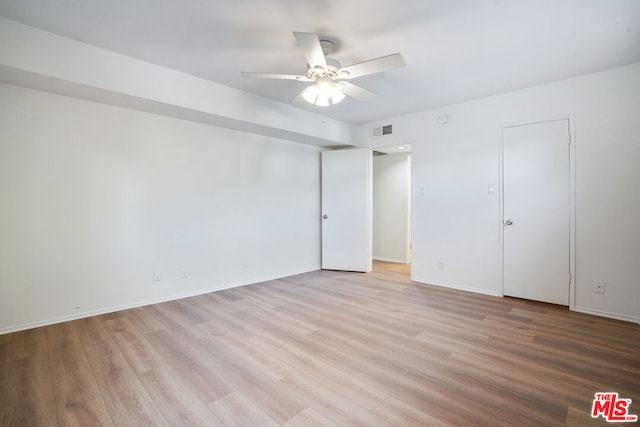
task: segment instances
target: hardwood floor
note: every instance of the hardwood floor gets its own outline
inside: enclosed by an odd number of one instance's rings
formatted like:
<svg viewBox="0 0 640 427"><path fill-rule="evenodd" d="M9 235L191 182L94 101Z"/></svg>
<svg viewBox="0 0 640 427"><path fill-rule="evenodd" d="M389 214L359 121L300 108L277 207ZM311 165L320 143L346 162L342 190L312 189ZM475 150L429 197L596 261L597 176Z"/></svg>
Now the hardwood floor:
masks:
<svg viewBox="0 0 640 427"><path fill-rule="evenodd" d="M591 419L590 411L595 391L617 391L621 397L633 399L629 413L640 414L640 326L576 313L557 306L509 298L497 298L410 282L406 266L376 262L373 274L320 271L156 305L0 336L0 426L112 425L119 426L161 425L331 426L338 425L503 426L607 425L603 419Z"/></svg>

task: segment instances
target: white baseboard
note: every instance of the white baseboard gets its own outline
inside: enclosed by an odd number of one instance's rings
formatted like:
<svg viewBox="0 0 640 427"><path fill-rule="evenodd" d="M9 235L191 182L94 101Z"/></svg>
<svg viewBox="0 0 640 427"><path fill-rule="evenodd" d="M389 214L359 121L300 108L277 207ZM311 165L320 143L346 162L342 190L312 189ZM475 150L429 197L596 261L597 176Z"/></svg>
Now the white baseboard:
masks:
<svg viewBox="0 0 640 427"><path fill-rule="evenodd" d="M71 314L43 320L0 328L0 335L61 323L125 310L155 304L182 299L209 293L232 288L260 283L319 270L313 269L307 271L293 272L289 274L281 275L274 277L268 277L258 281L246 281L220 285L187 293L175 294L154 299L139 301L128 304L103 308Z"/></svg>
<svg viewBox="0 0 640 427"><path fill-rule="evenodd" d="M572 311L603 317L639 324L640 324L640 317L631 316L627 315L582 307L574 307ZM442 282L426 279L412 277L412 280L416 282L433 285L465 291L500 297L503 296L498 292L494 292L483 289L481 289Z"/></svg>
<svg viewBox="0 0 640 427"><path fill-rule="evenodd" d="M381 257L373 256L373 260L386 262L399 263L404 264L408 264L408 261L405 259L400 259Z"/></svg>
<svg viewBox="0 0 640 427"><path fill-rule="evenodd" d="M437 281L415 277L410 278L416 282L433 285L454 289L464 291L476 293L493 296L502 297L502 295L498 292L488 290L484 289L465 286Z"/></svg>
<svg viewBox="0 0 640 427"><path fill-rule="evenodd" d="M640 324L640 317L630 316L622 314L609 312L605 311L582 307L574 307L573 311L603 317Z"/></svg>

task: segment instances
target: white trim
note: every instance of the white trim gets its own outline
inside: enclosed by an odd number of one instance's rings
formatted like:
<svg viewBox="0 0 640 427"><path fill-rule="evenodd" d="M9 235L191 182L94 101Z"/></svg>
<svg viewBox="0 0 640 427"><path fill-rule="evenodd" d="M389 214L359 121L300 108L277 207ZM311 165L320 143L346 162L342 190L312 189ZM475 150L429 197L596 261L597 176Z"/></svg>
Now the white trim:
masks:
<svg viewBox="0 0 640 427"><path fill-rule="evenodd" d="M457 290L487 295L498 297L502 296L497 292L479 288L465 286L443 282L435 281L427 279L418 278L412 277L412 281L424 284L438 286Z"/></svg>
<svg viewBox="0 0 640 427"><path fill-rule="evenodd" d="M575 116L569 114L569 130L570 134L569 159L570 213L570 248L569 267L571 278L569 286L569 310L575 310L576 288L576 262L575 258L576 250L576 151L575 147L576 143Z"/></svg>
<svg viewBox="0 0 640 427"><path fill-rule="evenodd" d="M640 324L640 317L630 316L626 315L588 308L576 306L571 310L582 313L596 316L609 318L628 322Z"/></svg>
<svg viewBox="0 0 640 427"><path fill-rule="evenodd" d="M384 257L379 257L375 256L374 255L373 260L387 262L397 263L404 264L408 264L409 262L405 259L388 258Z"/></svg>
<svg viewBox="0 0 640 427"><path fill-rule="evenodd" d="M504 129L507 127L503 127L501 131L501 135L499 155L499 213L498 221L499 237L498 276L499 284L497 293L500 297L504 297L504 164L503 166L504 159Z"/></svg>
<svg viewBox="0 0 640 427"><path fill-rule="evenodd" d="M508 122L503 125L503 129L506 128L522 126L526 125L539 124L556 121L563 120L569 120L571 124L575 122L575 114L565 112L565 114L561 114L546 116L542 116L537 118L531 119L524 119L512 122ZM573 135L576 126L570 126L570 129Z"/></svg>
<svg viewBox="0 0 640 427"><path fill-rule="evenodd" d="M90 317L105 314L156 304L192 297L222 290L261 283L315 271L319 269L312 269L278 276L264 279L259 281L245 281L198 290L194 292L183 293L154 299L139 301L133 303L87 311L53 318L45 320L27 323L6 327L0 329L0 335L61 323Z"/></svg>

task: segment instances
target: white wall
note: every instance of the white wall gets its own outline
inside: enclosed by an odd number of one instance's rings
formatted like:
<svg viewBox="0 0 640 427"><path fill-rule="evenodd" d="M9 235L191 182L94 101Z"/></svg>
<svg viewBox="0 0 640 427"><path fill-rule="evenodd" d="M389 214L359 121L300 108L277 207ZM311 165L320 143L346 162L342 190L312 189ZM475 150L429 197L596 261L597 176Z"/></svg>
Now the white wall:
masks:
<svg viewBox="0 0 640 427"><path fill-rule="evenodd" d="M640 110L640 63L628 66L474 101L387 120L383 124L393 124L394 138L399 141L412 140L413 189L413 241L412 276L414 280L499 295L501 291L500 246L500 209L499 194L488 194L487 185L499 186L501 133L504 126L570 116L575 129L575 219L576 223L575 310L640 322L640 183L640 122L637 117ZM375 146L369 131L380 122L362 126L359 132L360 146ZM606 280L606 293L602 295L593 293L593 281ZM449 122L443 125L436 123L436 117L443 112L450 116ZM439 260L446 260L445 269L439 269Z"/></svg>
<svg viewBox="0 0 640 427"><path fill-rule="evenodd" d="M395 153L373 157L373 258L379 260L404 263L409 263L410 194L410 166L408 153Z"/></svg>
<svg viewBox="0 0 640 427"><path fill-rule="evenodd" d="M0 333L52 322L319 269L320 257L319 148L216 127L0 84ZM159 272L161 281L153 282L153 272ZM181 270L189 277L181 278Z"/></svg>

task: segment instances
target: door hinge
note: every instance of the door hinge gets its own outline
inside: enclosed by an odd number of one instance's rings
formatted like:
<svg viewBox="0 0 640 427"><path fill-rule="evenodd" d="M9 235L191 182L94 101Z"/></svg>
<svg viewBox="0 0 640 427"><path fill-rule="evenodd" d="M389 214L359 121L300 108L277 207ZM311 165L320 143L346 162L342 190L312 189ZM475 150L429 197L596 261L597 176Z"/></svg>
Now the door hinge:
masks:
<svg viewBox="0 0 640 427"><path fill-rule="evenodd" d="M572 280L572 276L570 272L568 275L569 282L567 283L571 284Z"/></svg>

